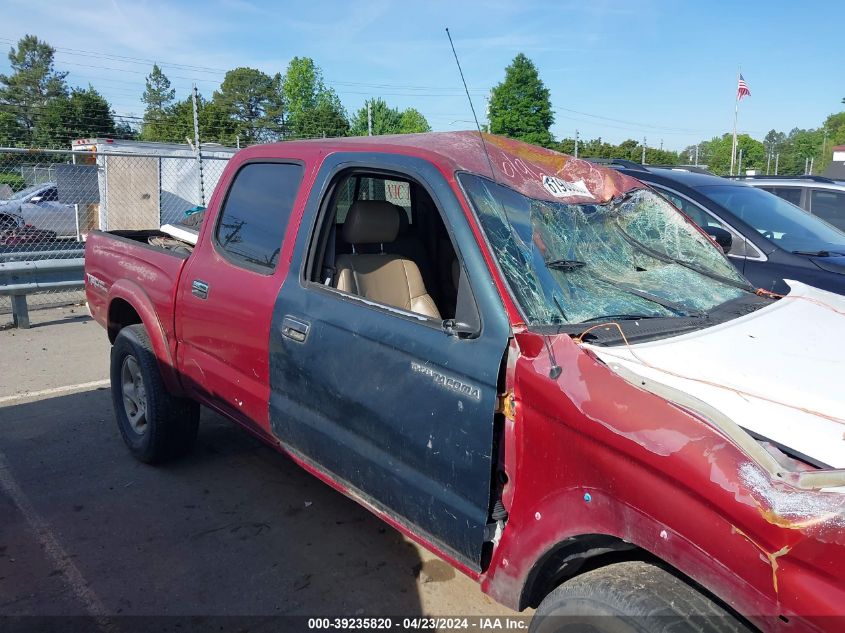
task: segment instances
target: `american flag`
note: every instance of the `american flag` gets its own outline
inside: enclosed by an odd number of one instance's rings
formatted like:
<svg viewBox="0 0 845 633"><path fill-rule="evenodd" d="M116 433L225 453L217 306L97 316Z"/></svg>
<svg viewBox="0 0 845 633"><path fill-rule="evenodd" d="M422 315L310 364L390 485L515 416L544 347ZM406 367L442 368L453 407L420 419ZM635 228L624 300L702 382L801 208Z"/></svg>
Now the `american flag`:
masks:
<svg viewBox="0 0 845 633"><path fill-rule="evenodd" d="M741 100L745 96L750 96L750 91L746 82L741 74L739 76L737 92L737 100Z"/></svg>

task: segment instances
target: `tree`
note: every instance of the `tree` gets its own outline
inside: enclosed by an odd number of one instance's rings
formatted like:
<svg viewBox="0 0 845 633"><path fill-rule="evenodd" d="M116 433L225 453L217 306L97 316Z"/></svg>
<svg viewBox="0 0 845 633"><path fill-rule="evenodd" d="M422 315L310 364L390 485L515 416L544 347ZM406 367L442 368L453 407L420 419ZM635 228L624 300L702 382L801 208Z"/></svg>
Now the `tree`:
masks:
<svg viewBox="0 0 845 633"><path fill-rule="evenodd" d="M142 101L146 104L140 136L143 140L156 141L163 140L159 137L167 134L165 130L167 126L168 110L172 105L175 97L175 90L171 86L171 82L161 70L159 66L154 64L151 72L145 79L145 89L142 95Z"/></svg>
<svg viewBox="0 0 845 633"><path fill-rule="evenodd" d="M213 101L235 125L235 132L240 138L242 143L248 144L268 141L281 138L283 129L284 101L282 91L282 79L280 73L272 77L256 69L240 67L227 72L219 90L214 92Z"/></svg>
<svg viewBox="0 0 845 633"><path fill-rule="evenodd" d="M733 143L732 134L727 133L719 137L715 137L709 141L702 142L700 146L701 150L699 162L706 165L713 172L720 175L726 175L730 172L732 144ZM737 139L737 165L742 171L749 170L765 171L767 158L766 149L763 143L751 137L747 134L738 134ZM741 149L742 153L742 164L738 164Z"/></svg>
<svg viewBox="0 0 845 633"><path fill-rule="evenodd" d="M401 134L417 133L431 132L431 127L425 117L417 110L413 108L408 108L401 113L399 124Z"/></svg>
<svg viewBox="0 0 845 633"><path fill-rule="evenodd" d="M401 114L397 108L392 108L381 98L365 100L364 106L356 112L350 123L350 135L355 136L364 136L368 134L368 103L371 109L372 129L373 135L396 134L401 133Z"/></svg>
<svg viewBox="0 0 845 633"><path fill-rule="evenodd" d="M12 70L10 75L0 74L0 103L15 107L11 110L29 134L33 130L41 110L50 100L68 95L65 80L67 72L57 72L54 68L54 57L55 49L33 35L26 35L19 40L17 49L12 47L8 55L9 63Z"/></svg>
<svg viewBox="0 0 845 633"><path fill-rule="evenodd" d="M368 119L367 104L371 105L372 129L373 135L421 133L432 131L429 123L419 111L413 108L408 108L402 111L394 107L390 107L382 98L375 98L366 101L363 107L357 111L350 122L350 134L354 136L364 136L368 134Z"/></svg>
<svg viewBox="0 0 845 633"><path fill-rule="evenodd" d="M167 77L161 70L157 64L154 64L151 73L146 77L145 84L145 90L142 96L142 100L146 105L145 111L161 114L173 102L175 95L175 89L171 88L171 83Z"/></svg>
<svg viewBox="0 0 845 633"><path fill-rule="evenodd" d="M48 102L37 121L34 133L34 139L39 146L67 149L74 139L89 137L114 137L117 133L117 128L110 105L104 97L90 85L87 89L75 89L67 96L55 97Z"/></svg>
<svg viewBox="0 0 845 633"><path fill-rule="evenodd" d="M492 89L489 108L490 129L492 133L499 134L547 147L551 147L554 142L550 128L554 121L549 92L540 78L536 67L528 57L520 52L506 69L504 81Z"/></svg>
<svg viewBox="0 0 845 633"><path fill-rule="evenodd" d="M194 137L192 96L183 99L167 107L159 117L153 120L145 121L141 135L142 140L162 142L181 143L193 142ZM214 142L232 146L237 143L238 125L219 104L205 99L198 93L197 104L198 123L201 143ZM247 143L242 136L242 142Z"/></svg>
<svg viewBox="0 0 845 633"><path fill-rule="evenodd" d="M344 109L339 98L333 89L326 87L320 69L310 57L294 57L289 64L282 83L282 87L286 111L286 131L288 136L294 138L308 138L326 136L346 136L349 126Z"/></svg>
<svg viewBox="0 0 845 633"><path fill-rule="evenodd" d="M0 146L18 146L25 143L28 139L27 129L21 123L16 115L11 112L0 110Z"/></svg>

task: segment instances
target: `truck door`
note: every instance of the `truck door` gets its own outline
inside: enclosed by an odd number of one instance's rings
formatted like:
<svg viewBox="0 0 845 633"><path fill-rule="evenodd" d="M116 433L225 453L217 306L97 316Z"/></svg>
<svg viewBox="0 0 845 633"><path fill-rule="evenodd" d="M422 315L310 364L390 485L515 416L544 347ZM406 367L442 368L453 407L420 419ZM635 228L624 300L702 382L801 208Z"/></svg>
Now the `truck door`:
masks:
<svg viewBox="0 0 845 633"><path fill-rule="evenodd" d="M336 154L327 158L314 185L294 251L293 263L275 305L270 344L270 419L273 432L282 443L412 529L426 536L472 567L480 569L481 551L491 500L491 479L494 467L494 423L499 371L509 334L509 324L486 265L458 201L446 180L430 163L417 158L370 154ZM335 289L324 277L325 261L321 254L341 241L332 194L350 169L388 170L382 177L389 182L412 182L430 204L431 218L446 223L460 272L457 315L469 321L481 317L472 334L451 335L444 331L442 321ZM466 305L476 313L467 317ZM389 254L391 244L381 246Z"/></svg>
<svg viewBox="0 0 845 633"><path fill-rule="evenodd" d="M184 385L193 396L239 421L269 434L267 401L269 397L268 348L270 321L274 304L287 269L287 262L279 259L291 212L297 203L304 167L299 163L275 161L252 161L238 166L224 197L215 194L202 226L200 239L181 276L175 321L178 343L177 358Z"/></svg>

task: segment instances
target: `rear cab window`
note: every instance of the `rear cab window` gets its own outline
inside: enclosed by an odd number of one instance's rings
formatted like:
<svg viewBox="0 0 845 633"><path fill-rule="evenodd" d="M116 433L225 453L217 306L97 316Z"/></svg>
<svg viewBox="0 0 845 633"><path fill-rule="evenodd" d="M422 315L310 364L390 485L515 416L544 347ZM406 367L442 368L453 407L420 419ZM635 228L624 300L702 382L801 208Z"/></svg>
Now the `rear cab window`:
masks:
<svg viewBox="0 0 845 633"><path fill-rule="evenodd" d="M221 254L235 264L267 274L272 273L276 266L290 215L303 177L303 166L296 163L268 162L246 163L236 174L228 191L219 216L215 232L214 241Z"/></svg>

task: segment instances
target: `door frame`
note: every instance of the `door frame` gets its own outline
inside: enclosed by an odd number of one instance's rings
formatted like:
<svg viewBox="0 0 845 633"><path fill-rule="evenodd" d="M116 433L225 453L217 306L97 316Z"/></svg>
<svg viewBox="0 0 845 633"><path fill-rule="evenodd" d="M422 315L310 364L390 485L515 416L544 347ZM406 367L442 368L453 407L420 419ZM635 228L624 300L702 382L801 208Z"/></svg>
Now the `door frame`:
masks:
<svg viewBox="0 0 845 633"><path fill-rule="evenodd" d="M484 376L485 384L494 384L498 396L501 365L507 352L511 329L507 313L483 254L460 200L460 194L447 175L426 159L408 155L373 152L340 152L326 157L314 181L296 240L289 274L281 289L273 320L272 336L276 336L289 309L296 309L297 304L287 289L294 285L303 302L315 294L342 303L353 303L357 309L368 309L381 313L384 318L399 319L406 322L405 326L442 329L441 322L411 312L380 304L343 292L308 279L308 272L322 263L314 259L319 253L322 240L319 234L325 227L327 213L333 209L333 185L341 173L348 170L358 170L412 180L426 190L443 222L461 266L462 278L468 285L477 309L479 320L478 337L484 337L497 354ZM484 538L480 531L476 551L471 554L453 547L444 539L382 504L374 497L290 444L284 434L284 423L274 424L274 413L271 407L270 418L273 432L282 447L331 480L339 482L356 497L383 513L413 533L418 534L470 568L480 570ZM486 498L472 503L486 503L487 520L494 500L496 484L495 471L499 465L497 445L500 435L496 422L495 396L490 404L489 427L485 427L485 434L490 433L489 471L485 474ZM274 379L271 357L271 399Z"/></svg>

